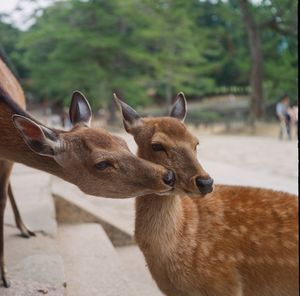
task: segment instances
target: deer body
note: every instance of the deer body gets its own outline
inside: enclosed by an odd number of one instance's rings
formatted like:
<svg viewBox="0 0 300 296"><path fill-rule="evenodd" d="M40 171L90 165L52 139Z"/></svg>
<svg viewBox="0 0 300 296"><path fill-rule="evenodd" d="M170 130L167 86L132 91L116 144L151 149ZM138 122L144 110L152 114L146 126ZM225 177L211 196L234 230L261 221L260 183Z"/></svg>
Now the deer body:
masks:
<svg viewBox="0 0 300 296"><path fill-rule="evenodd" d="M171 111L171 117L149 118L142 118L129 106L116 98L122 112L125 129L133 135L138 147L138 156L164 166L175 172L176 178L175 188L164 197L154 194L137 197L136 203L135 238L144 255L152 276L161 290L169 296L298 296L298 218L297 197L291 194L264 189L235 186L216 185L212 192L212 180L197 160L196 146L198 142L188 131L182 122L185 118L186 104L184 96L180 94Z"/></svg>
<svg viewBox="0 0 300 296"><path fill-rule="evenodd" d="M232 296L297 295L298 286L297 203L295 196L285 193L262 189L230 186L216 186L214 192L201 199L191 198L187 196L173 196L161 197L154 195L138 197L136 201L136 211L135 234L136 240L146 259L150 272L160 288L167 295L184 296L217 295Z"/></svg>
<svg viewBox="0 0 300 296"><path fill-rule="evenodd" d="M6 65L0 60L0 276L5 287L9 286L4 266L4 251L3 232L4 212L8 195L10 197L16 220L16 224L24 236L35 235L23 223L13 196L9 180L14 162L18 162L57 176L76 185L85 193L97 196L104 196L112 198L122 198L133 197L149 193L164 193L172 189L174 181L174 174L163 167L138 158L130 152L124 140L107 132L103 129L90 127L92 114L89 103L81 93L77 91L73 93L70 109L70 116L73 127L70 131L66 131L50 128L40 123L25 111L25 98L21 87Z"/></svg>

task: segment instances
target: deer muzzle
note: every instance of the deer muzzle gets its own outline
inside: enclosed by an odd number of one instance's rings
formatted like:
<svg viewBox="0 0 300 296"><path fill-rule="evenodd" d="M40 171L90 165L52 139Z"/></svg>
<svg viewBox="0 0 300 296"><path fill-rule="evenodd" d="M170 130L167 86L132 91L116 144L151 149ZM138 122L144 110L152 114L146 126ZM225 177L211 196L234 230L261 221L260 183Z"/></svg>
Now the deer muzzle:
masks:
<svg viewBox="0 0 300 296"><path fill-rule="evenodd" d="M214 180L211 178L210 177L206 178L201 177L197 177L195 180L197 186L199 190L202 194L206 194L212 192L213 190L213 184Z"/></svg>

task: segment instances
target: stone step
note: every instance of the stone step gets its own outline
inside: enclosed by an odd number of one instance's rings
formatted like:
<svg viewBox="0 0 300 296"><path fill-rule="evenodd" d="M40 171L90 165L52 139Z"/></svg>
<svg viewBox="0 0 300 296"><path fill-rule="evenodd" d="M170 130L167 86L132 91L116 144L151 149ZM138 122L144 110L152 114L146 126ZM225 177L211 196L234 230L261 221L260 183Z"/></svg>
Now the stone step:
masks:
<svg viewBox="0 0 300 296"><path fill-rule="evenodd" d="M9 289L0 286L0 296L39 296L43 294L54 296L60 296L64 295L64 289L65 279L63 262L59 252L56 240L52 237L38 233L36 237L32 237L28 239L19 236L19 230L10 226L5 226L4 230L5 252L6 265L11 285Z"/></svg>
<svg viewBox="0 0 300 296"><path fill-rule="evenodd" d="M36 231L36 237L31 237L30 239L22 238L19 231L15 226L14 216L9 201L5 213L4 242L5 257L8 273L12 286L8 289L0 286L0 295L7 296L32 296L44 294L51 295L64 295L64 270L62 258L59 254L57 244L55 238L57 231L57 225L55 217L55 209L53 200L50 189L50 178L49 174L24 166L20 164L15 164L11 178L12 187L17 204L24 222L30 229Z"/></svg>
<svg viewBox="0 0 300 296"><path fill-rule="evenodd" d="M149 296L163 296L164 294L160 291L152 277L148 269L146 262L142 253L137 245L127 246L115 248L120 258L122 264L126 270L127 275L135 286L136 291L138 295Z"/></svg>
<svg viewBox="0 0 300 296"><path fill-rule="evenodd" d="M60 224L58 232L58 240L65 267L66 279L66 294L72 296L121 296L132 296L143 295L136 292L130 281L128 280L127 275L114 248L103 229L99 224L91 223L83 224Z"/></svg>
<svg viewBox="0 0 300 296"><path fill-rule="evenodd" d="M133 199L126 203L125 205L124 200L115 200L98 197L92 197L83 193L74 185L66 182L57 178L53 177L51 186L55 204L57 221L60 223L87 223L85 222L99 223L108 235L114 246L120 246L129 245L134 243L133 235L134 229L133 220L134 222L134 208ZM127 212L126 206L130 208ZM94 204L98 202L97 206Z"/></svg>

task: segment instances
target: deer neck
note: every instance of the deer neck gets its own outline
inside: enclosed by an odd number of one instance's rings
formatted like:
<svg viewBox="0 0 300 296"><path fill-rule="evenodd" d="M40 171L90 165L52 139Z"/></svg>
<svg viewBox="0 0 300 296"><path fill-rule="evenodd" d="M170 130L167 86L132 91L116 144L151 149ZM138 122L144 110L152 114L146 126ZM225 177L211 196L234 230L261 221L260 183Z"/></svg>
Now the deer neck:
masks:
<svg viewBox="0 0 300 296"><path fill-rule="evenodd" d="M166 246L165 241L170 248L177 243L178 237L183 224L183 210L181 202L181 198L177 195L161 196L154 194L150 195L147 195L136 198L136 210L135 233L136 240L142 249L155 248L159 248L159 246Z"/></svg>

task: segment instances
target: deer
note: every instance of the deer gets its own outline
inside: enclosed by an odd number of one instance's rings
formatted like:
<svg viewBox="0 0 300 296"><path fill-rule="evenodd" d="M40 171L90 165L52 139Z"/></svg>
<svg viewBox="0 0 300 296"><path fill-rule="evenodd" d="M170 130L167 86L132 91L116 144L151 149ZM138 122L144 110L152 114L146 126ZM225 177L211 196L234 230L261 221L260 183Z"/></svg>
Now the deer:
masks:
<svg viewBox="0 0 300 296"><path fill-rule="evenodd" d="M155 193L137 197L135 203L136 210L135 221L135 239L144 256L151 275L162 292L169 296L298 296L298 217L297 196L288 193L253 187L239 186L215 185L213 180L197 159L197 151L198 139L190 133L184 123L187 112L187 103L183 93L179 93L167 117L142 117L130 106L114 95L115 102L120 108L125 130L133 136L138 148L137 156L163 166L174 172L176 181L173 189L164 196L159 196Z"/></svg>
<svg viewBox="0 0 300 296"><path fill-rule="evenodd" d="M22 219L14 198L10 182L10 176L15 162L52 174L78 186L80 190L87 194L97 196L112 198L128 198L151 193L164 194L173 188L174 176L172 172L161 166L139 158L130 152L126 142L121 138L111 134L104 129L91 127L92 112L89 103L82 93L75 91L72 96L70 107L70 118L73 125L72 129L68 131L51 128L41 123L25 111L25 98L22 88L7 66L0 59L0 205L0 274L4 286L9 288L10 284L6 273L4 261L4 214L7 198L11 200L17 226L25 237L33 236L34 232L27 228Z"/></svg>

